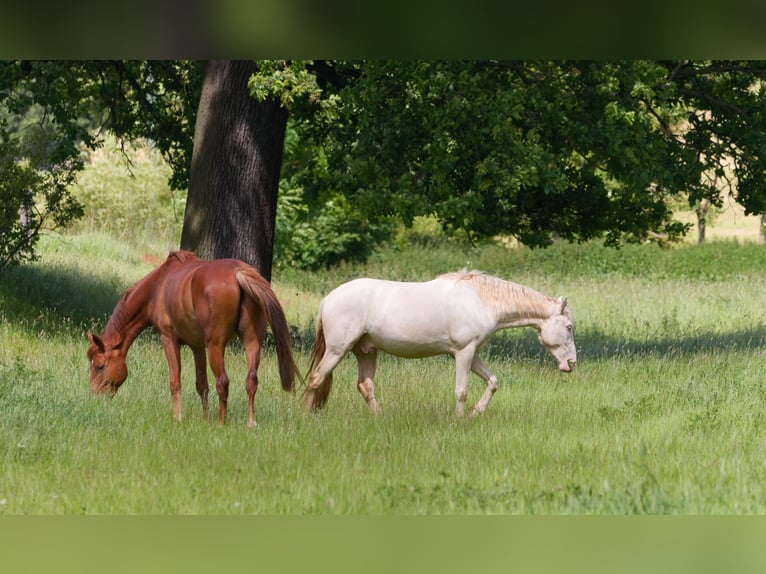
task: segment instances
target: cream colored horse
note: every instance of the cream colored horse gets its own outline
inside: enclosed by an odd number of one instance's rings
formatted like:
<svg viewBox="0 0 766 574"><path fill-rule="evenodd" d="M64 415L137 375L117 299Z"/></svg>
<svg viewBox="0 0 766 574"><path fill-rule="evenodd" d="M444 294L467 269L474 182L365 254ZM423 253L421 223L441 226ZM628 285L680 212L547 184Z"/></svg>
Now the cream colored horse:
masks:
<svg viewBox="0 0 766 574"><path fill-rule="evenodd" d="M576 359L572 317L565 298L551 298L521 285L477 272L463 271L442 275L429 282L418 283L396 282L364 278L351 281L339 286L324 298L319 307L316 338L303 403L304 410L309 411L324 407L331 387L333 369L350 350L358 360L357 388L373 412L380 412L373 390L377 351L381 350L400 357L417 358L450 353L456 360L456 414L464 415L469 375L472 370L486 382L486 389L470 414L483 413L497 388L497 379L476 354L498 329L529 326L537 330L540 342L556 361L561 371L569 372L575 367Z"/></svg>

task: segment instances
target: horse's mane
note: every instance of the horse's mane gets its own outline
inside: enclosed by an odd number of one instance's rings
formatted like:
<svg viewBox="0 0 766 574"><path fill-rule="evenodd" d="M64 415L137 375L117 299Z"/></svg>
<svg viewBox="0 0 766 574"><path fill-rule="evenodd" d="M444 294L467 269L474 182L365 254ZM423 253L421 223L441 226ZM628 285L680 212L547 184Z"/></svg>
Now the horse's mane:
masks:
<svg viewBox="0 0 766 574"><path fill-rule="evenodd" d="M558 300L543 294L531 288L487 274L477 270L469 270L465 268L455 272L451 272L441 275L440 278L456 281L469 281L472 285L481 299L499 311L505 313L513 312L520 315L532 317L547 317L551 315L552 304L558 304Z"/></svg>
<svg viewBox="0 0 766 574"><path fill-rule="evenodd" d="M123 333L127 324L136 313L143 308L150 286L164 271L168 265L177 262L182 264L191 261L199 261L198 257L190 251L179 250L170 252L164 262L139 281L126 289L121 295L104 329L104 334Z"/></svg>
<svg viewBox="0 0 766 574"><path fill-rule="evenodd" d="M168 256L165 262L166 264L174 259L181 263L184 263L188 260L194 261L198 261L199 259L193 252L184 250L177 250L169 252Z"/></svg>

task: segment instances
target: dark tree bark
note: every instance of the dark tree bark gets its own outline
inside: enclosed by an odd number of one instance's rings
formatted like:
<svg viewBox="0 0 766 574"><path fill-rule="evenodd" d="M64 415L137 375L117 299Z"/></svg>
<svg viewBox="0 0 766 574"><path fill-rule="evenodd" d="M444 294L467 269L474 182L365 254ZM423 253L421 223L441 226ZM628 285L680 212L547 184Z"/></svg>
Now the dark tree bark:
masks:
<svg viewBox="0 0 766 574"><path fill-rule="evenodd" d="M269 281L271 276L277 195L287 117L287 110L274 100L259 102L252 98L247 87L248 80L257 68L255 62L237 61L211 61L206 66L196 121L187 203L180 247L193 251L202 258L211 259L233 257L250 263Z"/></svg>

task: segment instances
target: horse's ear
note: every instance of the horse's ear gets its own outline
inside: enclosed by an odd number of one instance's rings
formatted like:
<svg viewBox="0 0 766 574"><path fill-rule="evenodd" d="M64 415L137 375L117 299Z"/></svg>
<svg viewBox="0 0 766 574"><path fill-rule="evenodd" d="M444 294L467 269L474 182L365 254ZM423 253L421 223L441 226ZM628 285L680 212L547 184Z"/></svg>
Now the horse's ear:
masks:
<svg viewBox="0 0 766 574"><path fill-rule="evenodd" d="M560 308L560 312L563 313L567 306L567 297L563 296L561 296L560 298L559 296Z"/></svg>
<svg viewBox="0 0 766 574"><path fill-rule="evenodd" d="M88 332L88 338L92 345L94 345L98 348L99 352L104 352L105 350L104 344L103 342L98 336Z"/></svg>

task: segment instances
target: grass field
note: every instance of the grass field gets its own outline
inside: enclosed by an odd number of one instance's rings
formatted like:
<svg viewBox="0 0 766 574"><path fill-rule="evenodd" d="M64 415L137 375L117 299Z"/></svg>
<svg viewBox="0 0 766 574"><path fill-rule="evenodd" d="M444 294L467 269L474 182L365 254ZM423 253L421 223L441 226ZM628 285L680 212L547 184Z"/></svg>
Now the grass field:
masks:
<svg viewBox="0 0 766 574"><path fill-rule="evenodd" d="M384 250L365 265L349 265L314 273L276 268L273 281L294 332L297 362L306 369L316 307L323 294L347 279L363 275L420 281L460 267L478 268L553 295L567 295L575 315L579 368L570 375L561 375L529 329L498 333L482 355L499 380L499 389L484 416L471 419L454 418L454 365L448 357L409 361L381 355L375 387L383 413L373 418L355 388L356 367L352 357L341 362L326 410L316 416L303 416L294 400L279 388L273 347L265 349L256 404L257 428L246 429L245 360L236 343L230 347L227 365L232 382L227 425L223 429L203 418L193 383L190 353L184 352L183 422L172 422L165 360L156 334L145 332L128 354L129 378L113 400L95 400L88 394L86 331L100 331L121 291L149 271L164 249L82 229L78 234L47 237L41 245L42 260L34 265L4 270L0 280L0 514L244 514L581 514L761 514L766 512L766 427L764 369L765 362L766 250L757 244L725 241L665 250L647 245L612 250L596 245L557 244L546 250L471 248L439 243ZM469 404L479 398L483 384L474 375L469 388Z"/></svg>

